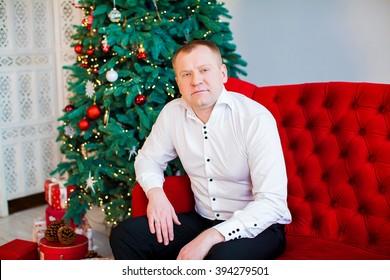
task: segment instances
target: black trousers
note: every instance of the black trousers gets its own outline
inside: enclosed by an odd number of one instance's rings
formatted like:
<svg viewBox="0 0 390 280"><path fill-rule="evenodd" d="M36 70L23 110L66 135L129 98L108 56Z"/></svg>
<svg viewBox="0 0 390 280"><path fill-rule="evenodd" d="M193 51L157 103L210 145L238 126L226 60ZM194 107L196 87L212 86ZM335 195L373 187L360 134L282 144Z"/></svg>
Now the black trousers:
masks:
<svg viewBox="0 0 390 280"><path fill-rule="evenodd" d="M150 233L146 216L127 219L121 222L116 226L112 228L110 239L110 245L115 259L130 260L176 259L177 256L182 247L191 241L203 231L222 221L214 221L203 218L195 212L179 213L178 215L181 226L174 225L174 240L170 242L168 246L157 242L156 236ZM275 259L283 253L286 243L285 238L284 225L274 224L254 238L243 238L215 244L204 259L223 260L246 260Z"/></svg>

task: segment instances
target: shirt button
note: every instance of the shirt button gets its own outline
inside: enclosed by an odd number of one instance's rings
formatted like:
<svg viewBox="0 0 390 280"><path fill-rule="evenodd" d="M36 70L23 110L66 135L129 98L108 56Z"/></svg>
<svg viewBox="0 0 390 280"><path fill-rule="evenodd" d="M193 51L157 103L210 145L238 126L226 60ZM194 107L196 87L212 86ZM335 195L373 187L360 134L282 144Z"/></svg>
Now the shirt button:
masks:
<svg viewBox="0 0 390 280"><path fill-rule="evenodd" d="M219 217L220 215L221 214L216 214L216 217Z"/></svg>
<svg viewBox="0 0 390 280"><path fill-rule="evenodd" d="M206 135L205 137L206 141L208 138Z"/></svg>
<svg viewBox="0 0 390 280"><path fill-rule="evenodd" d="M211 199L214 201L216 201L216 198Z"/></svg>
<svg viewBox="0 0 390 280"><path fill-rule="evenodd" d="M207 162L210 162L210 159L207 159Z"/></svg>
<svg viewBox="0 0 390 280"><path fill-rule="evenodd" d="M254 227L257 227L257 224L255 222Z"/></svg>
<svg viewBox="0 0 390 280"><path fill-rule="evenodd" d="M209 179L210 182L214 181L212 180L214 179Z"/></svg>
<svg viewBox="0 0 390 280"><path fill-rule="evenodd" d="M208 127L204 126L203 125L203 129L206 129Z"/></svg>

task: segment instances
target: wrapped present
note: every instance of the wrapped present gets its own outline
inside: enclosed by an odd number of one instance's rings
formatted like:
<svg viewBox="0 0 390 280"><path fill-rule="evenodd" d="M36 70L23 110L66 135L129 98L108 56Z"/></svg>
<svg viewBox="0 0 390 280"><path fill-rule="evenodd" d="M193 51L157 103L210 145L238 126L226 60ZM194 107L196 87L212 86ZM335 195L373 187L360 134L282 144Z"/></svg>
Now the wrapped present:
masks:
<svg viewBox="0 0 390 280"><path fill-rule="evenodd" d="M45 237L40 240L39 244L40 260L80 260L84 258L88 252L88 238L83 235L77 234L76 239L72 244L68 245L62 244L59 242L52 242L48 241Z"/></svg>
<svg viewBox="0 0 390 280"><path fill-rule="evenodd" d="M51 222L55 220L62 220L66 213L66 209L57 209L49 205L46 208L45 213L46 219L46 224L49 225L50 223ZM71 220L68 226L75 228L74 222Z"/></svg>
<svg viewBox="0 0 390 280"><path fill-rule="evenodd" d="M43 236L44 238L44 233L47 224L45 219L43 217L39 217L34 219L33 229L32 234L32 238L33 242L39 242L39 241Z"/></svg>
<svg viewBox="0 0 390 280"><path fill-rule="evenodd" d="M54 178L49 179L45 180L44 185L45 195L45 199L48 203L50 205L56 209L66 209L67 207L67 201L71 194L76 188L77 187L73 185L69 186L65 186L66 181L62 180L58 180Z"/></svg>
<svg viewBox="0 0 390 280"><path fill-rule="evenodd" d="M15 239L1 246L0 247L0 260L39 260L38 244L35 242L19 239Z"/></svg>
<svg viewBox="0 0 390 280"><path fill-rule="evenodd" d="M76 225L74 231L75 229L75 233L86 236L88 239L88 250L90 251L94 250L93 237L91 225L86 217L83 217L82 220L82 224L80 225Z"/></svg>

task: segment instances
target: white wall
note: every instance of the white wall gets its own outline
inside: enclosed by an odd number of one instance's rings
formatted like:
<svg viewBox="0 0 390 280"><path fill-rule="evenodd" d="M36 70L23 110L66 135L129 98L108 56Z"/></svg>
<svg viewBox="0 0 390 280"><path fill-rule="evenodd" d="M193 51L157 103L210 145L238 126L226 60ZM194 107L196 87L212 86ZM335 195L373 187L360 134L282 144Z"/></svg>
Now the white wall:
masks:
<svg viewBox="0 0 390 280"><path fill-rule="evenodd" d="M258 85L271 85L323 81L360 81L390 83L390 0L224 0L225 6L233 18L224 20L229 22L237 49L237 53L241 54L248 63L246 70L249 75L240 77Z"/></svg>

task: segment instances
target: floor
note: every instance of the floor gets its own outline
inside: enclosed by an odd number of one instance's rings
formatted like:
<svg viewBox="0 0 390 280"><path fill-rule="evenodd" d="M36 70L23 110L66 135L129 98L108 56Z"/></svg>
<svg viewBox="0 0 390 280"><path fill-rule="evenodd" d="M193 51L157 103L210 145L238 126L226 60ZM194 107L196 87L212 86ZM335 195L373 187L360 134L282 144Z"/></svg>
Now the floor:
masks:
<svg viewBox="0 0 390 280"><path fill-rule="evenodd" d="M32 241L33 239L33 231L34 219L41 217L45 220L45 210L48 205L43 205L14 213L6 217L0 217L0 246L15 239L20 239ZM113 259L112 252L109 243L109 235L110 229L106 227L103 221L103 217L100 210L97 208L88 211L86 216L90 224L92 229L93 247L94 251L98 253L98 255L104 258L108 258Z"/></svg>

